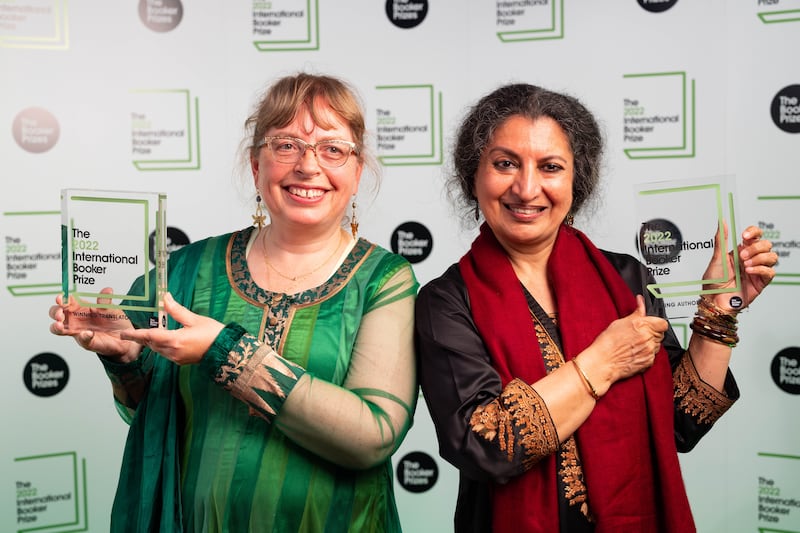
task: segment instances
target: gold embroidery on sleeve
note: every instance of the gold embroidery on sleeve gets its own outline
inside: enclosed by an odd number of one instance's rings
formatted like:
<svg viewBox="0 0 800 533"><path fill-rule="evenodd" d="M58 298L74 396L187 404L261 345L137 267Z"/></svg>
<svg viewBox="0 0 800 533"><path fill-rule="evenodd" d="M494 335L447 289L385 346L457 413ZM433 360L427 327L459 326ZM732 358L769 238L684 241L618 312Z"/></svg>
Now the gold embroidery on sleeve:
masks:
<svg viewBox="0 0 800 533"><path fill-rule="evenodd" d="M507 451L509 458L509 462L513 458L514 436L511 424L509 413L502 408L497 398L488 404L478 406L471 416L470 423L472 430L480 435L488 441L494 441L495 437L499 436L498 441L498 445L502 451Z"/></svg>
<svg viewBox="0 0 800 533"><path fill-rule="evenodd" d="M527 470L542 458L552 454L558 449L558 437L555 427L545 404L535 390L521 380L515 379L506 386L498 399L475 410L470 421L472 429L491 442L497 435L499 448L505 452L509 461L513 460L515 452L515 434L512 428L516 427L519 435L519 445L523 454L522 465Z"/></svg>
<svg viewBox="0 0 800 533"><path fill-rule="evenodd" d="M513 461L517 446L523 454L522 464L524 469L528 470L544 457L559 452L558 474L564 485L564 498L570 506L580 505L580 511L590 522L594 521L588 503L588 496L576 441L572 435L559 446L559 438L547 406L535 390L522 380L514 379L506 385L500 396L488 404L477 407L470 419L471 429L490 442L496 441L501 451L505 452L509 461ZM537 337L547 371L551 372L566 363L558 346L532 312Z"/></svg>
<svg viewBox="0 0 800 533"><path fill-rule="evenodd" d="M223 365L220 374L214 379L248 405L250 414L267 419L276 415L275 409L266 401L268 394L280 399L285 398L286 394L274 375L267 369L271 369L291 379L295 379L295 375L289 367L292 363L280 359L275 352L267 344L261 344L254 351L254 345L242 337L237 345L228 355L228 365Z"/></svg>
<svg viewBox="0 0 800 533"><path fill-rule="evenodd" d="M711 424L717 420L735 403L723 393L702 381L691 359L691 355L686 351L681 359L673 377L674 385L674 398L679 401L679 406L686 413L695 418L698 423Z"/></svg>

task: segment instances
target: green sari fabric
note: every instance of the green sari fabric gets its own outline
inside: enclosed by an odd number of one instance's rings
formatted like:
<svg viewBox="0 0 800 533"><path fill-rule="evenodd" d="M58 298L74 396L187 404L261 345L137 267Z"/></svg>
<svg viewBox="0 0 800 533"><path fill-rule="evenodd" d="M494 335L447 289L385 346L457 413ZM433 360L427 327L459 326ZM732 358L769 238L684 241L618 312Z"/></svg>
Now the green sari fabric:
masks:
<svg viewBox="0 0 800 533"><path fill-rule="evenodd" d="M324 460L292 442L280 430L273 417L256 413L213 379L220 368L214 361L180 367L146 350L140 358L153 367L148 393L133 415L112 516L112 531L395 532L401 529L394 501L391 461L387 459L365 470L352 470ZM268 343L289 363L300 367L311 376L340 386L345 380L362 315L401 298L415 297L417 281L397 289L386 282L401 269L411 269L405 259L360 239L335 274L323 286L293 295L271 293L256 286L248 274L245 251L251 228L195 243L172 253L169 268L169 289L175 299L195 312L244 329L247 342ZM403 405L409 414L408 422L394 439L398 446L410 424L414 405ZM136 327L146 327L148 316L129 313ZM279 422L281 400L271 396L266 403L275 408ZM287 384L284 392L288 394L293 382Z"/></svg>

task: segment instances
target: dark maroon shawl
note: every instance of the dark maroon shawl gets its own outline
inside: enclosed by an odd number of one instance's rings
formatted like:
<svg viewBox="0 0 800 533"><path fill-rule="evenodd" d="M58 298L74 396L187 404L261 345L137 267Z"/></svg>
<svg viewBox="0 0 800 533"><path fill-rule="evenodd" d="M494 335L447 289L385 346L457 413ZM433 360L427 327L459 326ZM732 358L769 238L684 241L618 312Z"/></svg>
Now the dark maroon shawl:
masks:
<svg viewBox="0 0 800 533"><path fill-rule="evenodd" d="M598 402L591 414L576 433L588 494L589 507L596 520L597 533L654 532L684 533L695 529L681 474L674 440L672 375L666 351L662 348L648 371L614 384ZM532 384L547 374L525 296L505 252L485 223L470 250L460 261L460 270L467 285L472 315L504 385L516 377ZM629 315L636 307L635 297L620 275L583 233L562 224L548 264L548 273L558 306L559 326L565 359L570 360L591 344L615 319ZM507 483L493 485L493 532L498 533L551 533L559 531L556 455L543 459L530 470Z"/></svg>

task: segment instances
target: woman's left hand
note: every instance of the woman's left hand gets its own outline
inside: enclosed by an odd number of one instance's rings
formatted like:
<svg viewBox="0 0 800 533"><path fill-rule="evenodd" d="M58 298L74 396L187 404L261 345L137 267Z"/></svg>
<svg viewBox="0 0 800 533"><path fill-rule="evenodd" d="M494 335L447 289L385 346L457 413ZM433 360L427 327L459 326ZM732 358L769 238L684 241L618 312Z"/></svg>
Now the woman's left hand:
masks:
<svg viewBox="0 0 800 533"><path fill-rule="evenodd" d="M772 242L761 238L763 233L761 229L755 226L748 226L742 234L742 241L737 247L741 268L741 285L739 293L742 299L741 305L737 310L743 309L750 305L755 299L772 280L775 275L774 267L778 260L777 254L772 251ZM714 254L702 279L720 279L724 274L722 249L725 247L719 243L719 232L716 233ZM726 288L735 287L733 251L724 255L724 259L727 263L727 270L730 274L729 280L724 283L704 284L704 289ZM729 294L724 293L715 296L716 303L723 309L731 309ZM725 226L725 239L728 235L727 226Z"/></svg>
<svg viewBox="0 0 800 533"><path fill-rule="evenodd" d="M154 328L127 330L120 333L122 339L131 340L148 347L163 356L180 365L199 363L225 325L216 320L194 313L175 301L168 292L164 299L165 311L184 327L175 330L159 329Z"/></svg>

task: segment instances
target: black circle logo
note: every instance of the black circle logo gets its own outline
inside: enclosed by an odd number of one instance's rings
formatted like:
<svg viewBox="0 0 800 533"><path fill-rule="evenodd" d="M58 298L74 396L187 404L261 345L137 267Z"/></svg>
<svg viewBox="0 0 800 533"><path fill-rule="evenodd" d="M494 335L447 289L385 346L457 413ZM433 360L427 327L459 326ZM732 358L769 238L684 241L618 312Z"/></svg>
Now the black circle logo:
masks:
<svg viewBox="0 0 800 533"><path fill-rule="evenodd" d="M426 16L428 11L428 0L387 0L385 6L386 15L393 24L398 27L404 29L409 29L417 26L422 23Z"/></svg>
<svg viewBox="0 0 800 533"><path fill-rule="evenodd" d="M788 347L778 352L773 359L771 365L771 375L776 385L782 390L790 394L800 395L800 347Z"/></svg>
<svg viewBox="0 0 800 533"><path fill-rule="evenodd" d="M423 452L411 452L400 459L397 464L396 471L396 477L401 486L410 492L419 493L430 490L435 484L438 478L439 473L437 464L431 456Z"/></svg>
<svg viewBox="0 0 800 533"><path fill-rule="evenodd" d="M181 230L177 228L169 226L166 230L166 250L168 254L183 247L191 242L188 236ZM150 233L149 238L149 248L151 263L155 264L155 231Z"/></svg>
<svg viewBox="0 0 800 533"><path fill-rule="evenodd" d="M181 0L140 0L138 6L139 16L142 22L147 28L160 33L171 31L179 25L182 19L183 12L183 8Z"/></svg>
<svg viewBox="0 0 800 533"><path fill-rule="evenodd" d="M23 379L26 387L32 394L43 397L49 397L55 395L64 389L69 379L69 369L64 359L55 354L45 352L37 355L28 361L23 371Z"/></svg>
<svg viewBox="0 0 800 533"><path fill-rule="evenodd" d="M418 263L427 258L430 254L433 246L431 233L426 227L419 223L415 222L405 222L396 228L393 233L391 239L391 248L393 252L403 256L411 263Z"/></svg>
<svg viewBox="0 0 800 533"><path fill-rule="evenodd" d="M637 0L640 6L647 11L655 13L660 13L668 10L674 6L677 2L677 0Z"/></svg>
<svg viewBox="0 0 800 533"><path fill-rule="evenodd" d="M680 253L682 244L682 234L676 225L667 219L653 219L642 223L637 242L638 249L647 264L666 264L674 261Z"/></svg>
<svg viewBox="0 0 800 533"><path fill-rule="evenodd" d="M771 104L771 115L774 122L777 127L782 130L789 133L800 133L800 84L794 84L783 88L774 97Z"/></svg>

